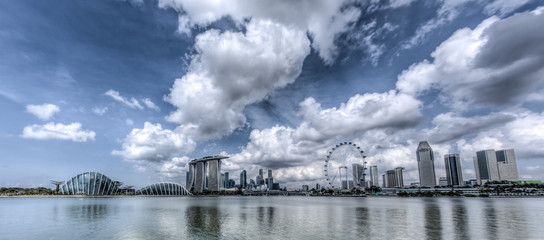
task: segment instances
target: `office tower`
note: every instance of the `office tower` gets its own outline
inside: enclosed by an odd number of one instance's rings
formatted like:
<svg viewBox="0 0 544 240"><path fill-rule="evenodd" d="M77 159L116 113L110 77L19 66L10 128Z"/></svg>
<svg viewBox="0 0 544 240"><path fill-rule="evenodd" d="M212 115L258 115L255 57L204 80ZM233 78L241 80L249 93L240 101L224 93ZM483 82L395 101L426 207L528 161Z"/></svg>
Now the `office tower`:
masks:
<svg viewBox="0 0 544 240"><path fill-rule="evenodd" d="M256 184L254 180L252 179L250 179L249 186L250 191L251 190L255 188L256 188Z"/></svg>
<svg viewBox="0 0 544 240"><path fill-rule="evenodd" d="M421 141L419 144L416 152L418 164L419 177L420 181L420 186L425 187L432 187L436 186L436 180L434 164L434 157L432 149L427 141Z"/></svg>
<svg viewBox="0 0 544 240"><path fill-rule="evenodd" d="M302 191L309 191L309 185L302 185Z"/></svg>
<svg viewBox="0 0 544 240"><path fill-rule="evenodd" d="M269 190L273 188L273 181L272 170L268 170L268 177L266 182L267 186L267 187Z"/></svg>
<svg viewBox="0 0 544 240"><path fill-rule="evenodd" d="M500 181L497 163L496 155L495 150L491 149L489 150L484 150L476 152L476 156L473 157L475 170L476 172L476 177L479 185L484 184L487 182L496 181Z"/></svg>
<svg viewBox="0 0 544 240"><path fill-rule="evenodd" d="M280 184L278 183L273 183L273 190L280 190Z"/></svg>
<svg viewBox="0 0 544 240"><path fill-rule="evenodd" d="M447 186L448 184L447 177L439 177L439 186Z"/></svg>
<svg viewBox="0 0 544 240"><path fill-rule="evenodd" d="M241 189L246 189L247 185L247 174L246 170L242 170L240 174L240 185Z"/></svg>
<svg viewBox="0 0 544 240"><path fill-rule="evenodd" d="M394 169L395 173L395 178L396 182L395 183L396 187L402 187L404 186L403 177L403 170L406 169L402 167L398 167Z"/></svg>
<svg viewBox="0 0 544 240"><path fill-rule="evenodd" d="M224 188L229 188L229 172L225 172L224 174L223 185Z"/></svg>
<svg viewBox="0 0 544 240"><path fill-rule="evenodd" d="M512 149L500 150L495 152L492 148L488 150L483 150L477 152L475 157L473 157L477 180L480 185L486 182L508 180L506 181L515 181L519 180L518 172L517 167L514 150Z"/></svg>
<svg viewBox="0 0 544 240"><path fill-rule="evenodd" d="M348 181L346 180L342 180L341 183L341 189L348 189Z"/></svg>
<svg viewBox="0 0 544 240"><path fill-rule="evenodd" d="M374 186L379 187L378 172L377 166L375 165L370 167L370 176L371 186Z"/></svg>
<svg viewBox="0 0 544 240"><path fill-rule="evenodd" d="M189 186L189 178L190 174L187 170L186 175L186 189L189 190L190 190L188 186Z"/></svg>
<svg viewBox="0 0 544 240"><path fill-rule="evenodd" d="M356 164L352 164L353 182L355 186L360 187L364 187L363 177L364 171L364 166L360 164L354 163Z"/></svg>
<svg viewBox="0 0 544 240"><path fill-rule="evenodd" d="M445 185L457 186L461 186L464 184L462 174L462 169L461 167L459 154L445 154L444 157L446 172L446 178L447 184Z"/></svg>
<svg viewBox="0 0 544 240"><path fill-rule="evenodd" d="M499 178L502 182L502 180L513 181L519 181L518 171L514 149L507 149L503 150L500 150L496 151L496 156L499 174Z"/></svg>
<svg viewBox="0 0 544 240"><path fill-rule="evenodd" d="M386 187L388 188L395 187L395 181L396 183L395 176L395 171L393 170L387 170L386 173L386 180L387 184Z"/></svg>
<svg viewBox="0 0 544 240"><path fill-rule="evenodd" d="M382 174L382 187L385 188L387 187L387 183L386 174Z"/></svg>
<svg viewBox="0 0 544 240"><path fill-rule="evenodd" d="M262 176L258 175L257 177L256 175L256 180L255 182L256 186L260 186L263 184L261 184L264 180L263 181Z"/></svg>

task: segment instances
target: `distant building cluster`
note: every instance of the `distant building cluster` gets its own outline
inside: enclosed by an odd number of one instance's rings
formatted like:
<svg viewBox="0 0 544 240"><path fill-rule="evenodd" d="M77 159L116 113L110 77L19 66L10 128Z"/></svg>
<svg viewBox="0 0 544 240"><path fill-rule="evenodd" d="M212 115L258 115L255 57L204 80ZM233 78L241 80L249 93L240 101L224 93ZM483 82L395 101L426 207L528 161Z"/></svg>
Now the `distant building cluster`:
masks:
<svg viewBox="0 0 544 240"><path fill-rule="evenodd" d="M436 186L469 186L482 185L489 182L500 181L519 181L518 171L514 149L507 149L495 151L493 149L478 151L473 158L476 175L476 179L471 179L464 182L462 171L460 155L457 153L448 154L444 155L444 161L446 176L440 176L437 184L437 177L435 171L435 156L433 150L427 141L420 141L416 150L416 156L419 178L419 182L411 183L410 186L415 186L427 188L433 188ZM403 175L404 166L384 171L381 177L381 185L377 165L373 165L368 167L370 178L366 182L360 177L365 175L363 165L357 164L353 164L353 181L349 180L342 181L342 189L350 189L358 186L363 187L401 188L405 186Z"/></svg>

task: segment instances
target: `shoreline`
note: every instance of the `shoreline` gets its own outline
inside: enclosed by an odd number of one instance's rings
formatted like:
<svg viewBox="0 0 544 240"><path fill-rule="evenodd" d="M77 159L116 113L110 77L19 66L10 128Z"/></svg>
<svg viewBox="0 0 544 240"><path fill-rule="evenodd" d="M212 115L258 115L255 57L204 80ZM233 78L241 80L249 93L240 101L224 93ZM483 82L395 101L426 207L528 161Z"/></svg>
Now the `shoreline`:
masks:
<svg viewBox="0 0 544 240"><path fill-rule="evenodd" d="M198 198L203 197L231 197L235 196L252 197L277 197L276 195L272 196L260 195L216 195L175 195L101 195L97 196L85 195L14 195L10 196L4 195L0 195L0 198L119 198L150 197L194 197ZM389 198L393 197L410 199L408 198L544 198L544 196L490 196L486 197L476 196L472 197L460 196L445 196L423 197L407 197L392 195L376 195L354 196L306 196L296 195L295 197L336 197L340 198L351 197L355 197L359 198L364 197L378 198L383 197ZM295 196L285 196L281 195L284 197L293 197Z"/></svg>

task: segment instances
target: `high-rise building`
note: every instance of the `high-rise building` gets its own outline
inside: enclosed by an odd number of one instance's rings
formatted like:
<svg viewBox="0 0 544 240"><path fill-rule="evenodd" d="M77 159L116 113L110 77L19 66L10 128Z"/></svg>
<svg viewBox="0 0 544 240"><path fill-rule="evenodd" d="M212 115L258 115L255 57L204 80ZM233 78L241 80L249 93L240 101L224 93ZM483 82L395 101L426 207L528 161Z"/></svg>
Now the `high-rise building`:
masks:
<svg viewBox="0 0 544 240"><path fill-rule="evenodd" d="M379 187L379 183L378 170L376 165L370 167L370 176L371 186L374 186Z"/></svg>
<svg viewBox="0 0 544 240"><path fill-rule="evenodd" d="M425 187L432 187L436 186L436 180L434 164L434 156L433 151L427 141L420 141L416 152L418 164L419 177L420 181L420 186Z"/></svg>
<svg viewBox="0 0 544 240"><path fill-rule="evenodd" d="M447 177L439 177L439 186L447 186L448 184Z"/></svg>
<svg viewBox="0 0 544 240"><path fill-rule="evenodd" d="M229 188L229 172L225 172L224 174L223 185L224 188Z"/></svg>
<svg viewBox="0 0 544 240"><path fill-rule="evenodd" d="M352 164L353 178L353 183L354 183L356 187L364 187L364 180L363 176L364 172L364 166L361 164L354 163L356 164Z"/></svg>
<svg viewBox="0 0 544 240"><path fill-rule="evenodd" d="M316 183L316 187L314 188L318 191L321 190L321 185L318 183Z"/></svg>
<svg viewBox="0 0 544 240"><path fill-rule="evenodd" d="M500 180L515 181L519 181L518 171L514 149L504 149L506 150L502 150L496 151L496 156L498 167Z"/></svg>
<svg viewBox="0 0 544 240"><path fill-rule="evenodd" d="M462 186L464 183L462 175L462 169L461 167L459 154L445 154L444 157L446 172L446 178L447 184L445 185L458 186Z"/></svg>
<svg viewBox="0 0 544 240"><path fill-rule="evenodd" d="M382 174L382 187L385 188L388 186L387 183L387 181L386 174Z"/></svg>
<svg viewBox="0 0 544 240"><path fill-rule="evenodd" d="M273 187L273 181L272 170L268 170L268 178L266 180L267 189L271 190Z"/></svg>
<svg viewBox="0 0 544 240"><path fill-rule="evenodd" d="M403 172L404 168L402 167L401 167L394 168L396 169L386 171L386 174L384 175L385 181L386 182L385 187L391 188L392 187L402 187L404 186L403 179Z"/></svg>
<svg viewBox="0 0 544 240"><path fill-rule="evenodd" d="M491 181L500 181L499 176L496 156L495 151L492 149L488 150L484 150L476 152L476 156L473 157L474 161L474 165L476 173L476 177L479 185L484 184Z"/></svg>
<svg viewBox="0 0 544 240"><path fill-rule="evenodd" d="M515 181L519 180L514 150L512 149L500 150L496 152L492 149L475 152L477 156L473 157L477 180L480 185L487 182L507 180L508 181Z"/></svg>
<svg viewBox="0 0 544 240"><path fill-rule="evenodd" d="M247 187L247 174L246 170L242 170L240 174L240 185L241 189L246 189Z"/></svg>

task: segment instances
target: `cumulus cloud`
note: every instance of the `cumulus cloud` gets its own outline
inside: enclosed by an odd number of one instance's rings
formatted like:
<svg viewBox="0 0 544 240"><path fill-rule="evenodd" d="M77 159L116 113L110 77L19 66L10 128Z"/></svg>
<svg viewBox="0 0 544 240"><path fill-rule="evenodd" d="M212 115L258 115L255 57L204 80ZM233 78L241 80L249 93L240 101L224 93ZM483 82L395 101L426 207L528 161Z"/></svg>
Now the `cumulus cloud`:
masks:
<svg viewBox="0 0 544 240"><path fill-rule="evenodd" d="M422 116L420 110L422 103L418 100L407 94L400 94L393 90L383 93L370 93L362 95L358 94L352 97L345 103L341 104L339 108L322 109L320 105L311 97L300 103L301 108L300 113L305 120L300 126L295 133L298 138L319 141L339 135L350 135L371 129L382 128L404 128L414 126L419 123Z"/></svg>
<svg viewBox="0 0 544 240"><path fill-rule="evenodd" d="M26 105L26 111L34 115L40 119L43 120L48 120L53 117L53 115L59 112L60 110L61 109L57 106L53 104L43 103L45 104L37 105L31 105L33 104Z"/></svg>
<svg viewBox="0 0 544 240"><path fill-rule="evenodd" d="M94 113L101 116L105 114L107 112L108 108L108 107L101 108L95 107L92 109L93 113Z"/></svg>
<svg viewBox="0 0 544 240"><path fill-rule="evenodd" d="M26 138L41 140L57 139L62 140L70 140L76 142L81 142L94 141L96 136L95 132L88 130L82 129L81 123L73 123L66 125L59 123L56 124L52 122L42 125L35 124L28 126L24 127L21 137Z"/></svg>
<svg viewBox="0 0 544 240"><path fill-rule="evenodd" d="M506 113L495 113L483 116L463 117L451 112L446 113L435 116L432 122L436 127L425 131L430 141L437 143L443 143L452 140L456 140L464 136L478 133L484 130L496 128L501 126L508 122L515 120L515 115Z"/></svg>
<svg viewBox="0 0 544 240"><path fill-rule="evenodd" d="M164 99L178 108L167 117L168 121L182 124L185 133L193 137L203 139L217 137L228 134L237 128L245 125L246 118L243 112L246 105L260 101L270 94L276 89L281 88L295 81L301 71L303 60L310 53L309 41L304 33L293 28L267 21L252 20L247 26L246 32L227 32L221 33L216 30L210 30L197 36L195 46L197 54L193 56L187 74L180 79L176 79L169 95Z"/></svg>
<svg viewBox="0 0 544 240"><path fill-rule="evenodd" d="M171 159L176 154L186 152L191 152L195 147L195 142L189 138L180 133L181 132L177 129L173 131L165 129L164 130L160 124L153 124L145 121L143 129L135 128L123 139L122 150L113 150L111 154L122 156L125 160L144 165L148 162L163 162Z"/></svg>
<svg viewBox="0 0 544 240"><path fill-rule="evenodd" d="M349 23L356 21L362 12L355 6L351 0L343 1L313 1L309 0L295 1L254 1L250 0L224 1L214 1L210 0L202 1L172 0L159 0L159 6L165 8L170 7L180 12L178 32L186 33L190 33L190 28L197 26L205 26L222 18L227 16L234 20L238 25L244 25L247 19L264 20L268 20L286 26L291 26L311 35L313 40L312 46L318 51L320 56L328 63L332 63L337 51L334 41L336 36L348 28Z"/></svg>
<svg viewBox="0 0 544 240"><path fill-rule="evenodd" d="M489 15L497 14L500 16L504 16L508 14L531 1L529 0L519 0L515 1L505 0L496 0L484 7L484 13L488 14Z"/></svg>
<svg viewBox="0 0 544 240"><path fill-rule="evenodd" d="M397 87L402 93L419 95L430 89L440 90L441 102L457 109L464 109L473 104L484 106L501 106L524 102L527 95L534 91L542 88L544 69L544 35L539 29L544 28L544 15L535 11L517 14L511 17L504 19L493 17L486 19L473 30L466 28L458 30L448 39L438 46L432 54L433 61L425 60L412 66L400 74L398 78Z"/></svg>

